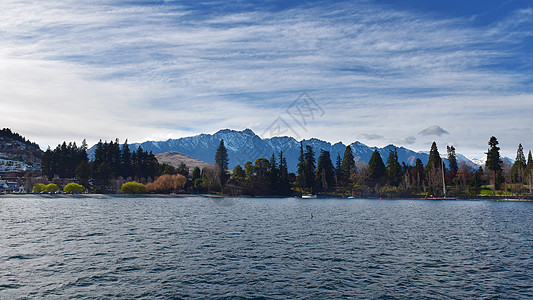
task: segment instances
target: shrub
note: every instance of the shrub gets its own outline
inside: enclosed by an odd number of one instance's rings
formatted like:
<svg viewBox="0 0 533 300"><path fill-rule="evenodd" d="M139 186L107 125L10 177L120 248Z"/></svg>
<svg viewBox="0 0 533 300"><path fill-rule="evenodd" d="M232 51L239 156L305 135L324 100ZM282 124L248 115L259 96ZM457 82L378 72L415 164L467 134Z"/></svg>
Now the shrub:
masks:
<svg viewBox="0 0 533 300"><path fill-rule="evenodd" d="M46 185L39 183L40 184L35 184L32 189L33 192L38 192L36 193L44 192L46 187Z"/></svg>
<svg viewBox="0 0 533 300"><path fill-rule="evenodd" d="M53 183L49 183L51 184L46 185L44 189L44 191L50 193L54 193L58 191L59 191L59 187L55 184Z"/></svg>
<svg viewBox="0 0 533 300"><path fill-rule="evenodd" d="M146 184L149 191L164 193L170 193L184 187L187 181L186 177L180 174L172 175L165 174L157 178L157 180L152 183Z"/></svg>
<svg viewBox="0 0 533 300"><path fill-rule="evenodd" d="M82 185L75 183L69 183L64 187L64 191L68 193L81 193L85 191L85 187Z"/></svg>
<svg viewBox="0 0 533 300"><path fill-rule="evenodd" d="M147 193L147 189L145 185L141 183L135 182L127 182L122 185L121 189L120 189L122 193L129 194L143 194Z"/></svg>

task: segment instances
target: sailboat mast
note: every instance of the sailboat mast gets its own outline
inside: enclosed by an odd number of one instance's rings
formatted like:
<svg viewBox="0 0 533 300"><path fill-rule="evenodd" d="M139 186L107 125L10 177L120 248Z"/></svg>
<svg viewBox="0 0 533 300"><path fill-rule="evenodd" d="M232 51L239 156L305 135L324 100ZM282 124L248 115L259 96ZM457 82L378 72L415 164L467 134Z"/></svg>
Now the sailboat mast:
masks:
<svg viewBox="0 0 533 300"><path fill-rule="evenodd" d="M446 188L445 179L444 164L443 160L441 157L442 172L443 188L444 199L445 197L446 199Z"/></svg>

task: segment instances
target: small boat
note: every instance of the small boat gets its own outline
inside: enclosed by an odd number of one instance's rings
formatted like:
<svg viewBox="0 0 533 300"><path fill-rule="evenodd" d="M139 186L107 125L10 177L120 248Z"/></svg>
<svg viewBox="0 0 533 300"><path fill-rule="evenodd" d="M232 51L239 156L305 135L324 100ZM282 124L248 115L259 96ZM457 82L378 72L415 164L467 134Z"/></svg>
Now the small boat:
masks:
<svg viewBox="0 0 533 300"><path fill-rule="evenodd" d="M347 199L355 199L355 197L354 196L351 196L347 197Z"/></svg>
<svg viewBox="0 0 533 300"><path fill-rule="evenodd" d="M317 195L307 194L303 195L302 194L302 199L313 199L317 198Z"/></svg>

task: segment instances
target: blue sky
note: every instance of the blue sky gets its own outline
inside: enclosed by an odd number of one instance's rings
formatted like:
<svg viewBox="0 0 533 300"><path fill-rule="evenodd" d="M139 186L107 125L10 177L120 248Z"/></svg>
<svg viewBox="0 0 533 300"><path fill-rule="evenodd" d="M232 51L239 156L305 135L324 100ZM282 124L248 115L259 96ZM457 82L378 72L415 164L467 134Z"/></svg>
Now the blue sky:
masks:
<svg viewBox="0 0 533 300"><path fill-rule="evenodd" d="M474 157L482 157L491 134L499 139L504 154L513 158L519 142L528 150L533 148L533 3L529 1L423 1L402 0L329 2L325 1L196 1L7 1L0 3L0 99L3 113L0 126L9 127L45 147L66 141L87 139L91 144L101 139L160 140L213 132L223 128L241 129L250 128L260 135L281 117L297 139L315 137L334 142L360 141L370 146L384 146L391 143L426 152L433 140L443 152L447 144L453 144L458 152ZM323 111L302 126L289 116L286 109L305 91Z"/></svg>

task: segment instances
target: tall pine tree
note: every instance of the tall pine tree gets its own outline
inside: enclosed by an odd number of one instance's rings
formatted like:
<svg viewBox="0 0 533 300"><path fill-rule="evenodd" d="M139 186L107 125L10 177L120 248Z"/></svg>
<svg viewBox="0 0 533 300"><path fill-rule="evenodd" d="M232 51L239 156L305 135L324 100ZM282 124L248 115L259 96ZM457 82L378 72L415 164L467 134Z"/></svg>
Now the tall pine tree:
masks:
<svg viewBox="0 0 533 300"><path fill-rule="evenodd" d="M351 175L355 173L356 172L356 168L353 153L351 147L348 145L345 150L343 157L342 163L340 167L341 185L347 185L349 182Z"/></svg>
<svg viewBox="0 0 533 300"><path fill-rule="evenodd" d="M453 145L449 146L447 146L448 161L449 163L450 174L449 178L453 180L455 177L457 173L458 167L455 149Z"/></svg>
<svg viewBox="0 0 533 300"><path fill-rule="evenodd" d="M486 169L492 171L492 179L494 191L500 188L501 181L500 180L501 176L499 176L502 170L502 162L499 151L501 149L497 146L499 143L496 137L492 136L488 142L489 148L487 154Z"/></svg>
<svg viewBox="0 0 533 300"><path fill-rule="evenodd" d="M402 168L398 160L397 150L395 148L394 151L391 150L388 157L387 161L386 172L389 184L394 186L398 186L401 181L402 177Z"/></svg>
<svg viewBox="0 0 533 300"><path fill-rule="evenodd" d="M526 169L526 161L522 146L523 145L519 144L517 151L516 159L512 167L511 172L511 179L513 183L522 183L524 178L523 178L525 167Z"/></svg>
<svg viewBox="0 0 533 300"><path fill-rule="evenodd" d="M224 184L227 178L226 171L228 167L229 161L227 150L224 144L223 138L220 142L219 146L216 151L215 156L215 163L217 167L218 177L220 185Z"/></svg>
<svg viewBox="0 0 533 300"><path fill-rule="evenodd" d="M377 150L374 150L368 164L367 173L368 171L368 177L370 185L374 186L378 183L382 182L384 177L386 174L386 168L381 157L381 156Z"/></svg>
<svg viewBox="0 0 533 300"><path fill-rule="evenodd" d="M318 158L316 174L316 179L318 190L324 192L328 192L334 186L335 182L335 173L333 165L330 156L330 152L321 149L321 152Z"/></svg>

